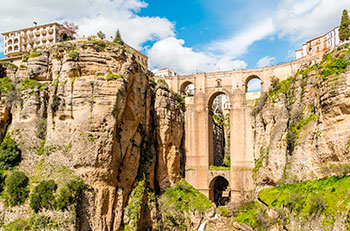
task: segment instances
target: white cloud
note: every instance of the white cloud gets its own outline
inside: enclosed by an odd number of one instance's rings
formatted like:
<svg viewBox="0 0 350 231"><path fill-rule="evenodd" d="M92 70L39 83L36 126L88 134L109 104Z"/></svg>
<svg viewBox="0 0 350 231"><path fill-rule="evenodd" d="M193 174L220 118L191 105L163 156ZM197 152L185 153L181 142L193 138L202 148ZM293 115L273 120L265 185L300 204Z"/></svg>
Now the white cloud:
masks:
<svg viewBox="0 0 350 231"><path fill-rule="evenodd" d="M150 66L157 68L164 67L168 67L174 70L179 73L190 73L206 71L211 71L226 70L238 68L245 68L247 65L247 63L241 60L237 60L227 57L220 58L220 57L208 54L201 52L197 52L190 48L184 46L185 41L181 39L177 39L173 37L169 37L155 43L147 52L150 60Z"/></svg>
<svg viewBox="0 0 350 231"><path fill-rule="evenodd" d="M283 0L278 7L274 20L274 22L280 33L280 37L288 38L295 42L304 42L307 40L327 32L340 24L340 21L342 10L350 8L350 0L312 0L308 1L302 0Z"/></svg>
<svg viewBox="0 0 350 231"><path fill-rule="evenodd" d="M249 46L256 41L263 39L272 34L275 30L272 19L266 19L263 21L255 22L250 26L227 39L219 42L214 42L210 47L210 51L214 52L218 52L224 56L236 57L245 53Z"/></svg>
<svg viewBox="0 0 350 231"><path fill-rule="evenodd" d="M33 20L37 21L39 25L56 21L61 22L66 20L73 21L80 26L79 35L94 35L101 29L108 37L113 36L119 27L123 39L132 46L138 49L142 49L142 44L150 40L162 39L174 35L174 24L165 18L155 17L141 17L136 14L142 7L147 7L147 3L140 0L73 0L48 1L28 0L13 1L11 0L2 0L0 11L0 32L8 31L21 28L28 27L32 25Z"/></svg>
<svg viewBox="0 0 350 231"><path fill-rule="evenodd" d="M262 58L257 62L257 67L264 67L273 65L273 64L276 60L276 58L268 56L266 56Z"/></svg>

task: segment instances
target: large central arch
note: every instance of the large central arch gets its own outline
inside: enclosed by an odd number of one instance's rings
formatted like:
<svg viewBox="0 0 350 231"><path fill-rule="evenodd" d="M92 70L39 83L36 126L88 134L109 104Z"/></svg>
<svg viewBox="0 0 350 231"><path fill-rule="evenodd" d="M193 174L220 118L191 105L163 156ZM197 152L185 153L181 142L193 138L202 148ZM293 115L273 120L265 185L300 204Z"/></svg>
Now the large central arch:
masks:
<svg viewBox="0 0 350 231"><path fill-rule="evenodd" d="M229 150L230 128L230 99L227 92L221 91L217 91L210 96L207 107L208 109L208 156L209 166L225 166L229 167L230 154Z"/></svg>

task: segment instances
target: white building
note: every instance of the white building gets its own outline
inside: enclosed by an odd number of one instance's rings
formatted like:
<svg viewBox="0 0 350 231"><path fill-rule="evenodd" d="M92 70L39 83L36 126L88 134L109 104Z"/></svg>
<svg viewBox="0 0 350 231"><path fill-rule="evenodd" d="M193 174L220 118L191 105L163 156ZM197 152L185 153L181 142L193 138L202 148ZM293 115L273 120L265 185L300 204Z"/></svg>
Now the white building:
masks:
<svg viewBox="0 0 350 231"><path fill-rule="evenodd" d="M158 77L168 77L175 76L178 74L172 70L168 68L163 68L158 70L153 71L153 74Z"/></svg>
<svg viewBox="0 0 350 231"><path fill-rule="evenodd" d="M59 39L58 30L63 26L57 23L46 24L41 26L37 26L35 22L33 27L2 33L4 37L4 53L6 57L19 55L29 51L31 49L41 46L47 46L54 43L58 42Z"/></svg>
<svg viewBox="0 0 350 231"><path fill-rule="evenodd" d="M304 43L302 48L295 51L296 53L296 59L300 59L300 58L308 56L312 56L325 53L327 50L331 50L340 45L341 43L340 39L339 38L339 26L333 29L325 34L310 40L305 43Z"/></svg>

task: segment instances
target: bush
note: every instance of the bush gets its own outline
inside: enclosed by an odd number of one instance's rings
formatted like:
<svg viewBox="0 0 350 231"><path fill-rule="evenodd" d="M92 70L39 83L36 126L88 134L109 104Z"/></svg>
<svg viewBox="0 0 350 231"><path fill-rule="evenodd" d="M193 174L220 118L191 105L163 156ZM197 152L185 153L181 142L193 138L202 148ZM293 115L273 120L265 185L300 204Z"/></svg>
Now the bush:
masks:
<svg viewBox="0 0 350 231"><path fill-rule="evenodd" d="M18 146L18 145L10 136L6 136L0 146L0 169L8 169L15 166L19 164L21 160L21 151Z"/></svg>
<svg viewBox="0 0 350 231"><path fill-rule="evenodd" d="M8 204L12 206L23 204L28 196L28 188L27 188L29 180L28 178L23 172L19 171L13 171L5 180L5 186L6 190L5 191L5 199Z"/></svg>
<svg viewBox="0 0 350 231"><path fill-rule="evenodd" d="M217 208L217 212L220 216L229 217L230 214L227 208L223 206Z"/></svg>
<svg viewBox="0 0 350 231"><path fill-rule="evenodd" d="M74 205L78 203L80 196L83 191L87 189L87 187L82 180L71 180L71 181L61 188L60 191L59 195L56 201L56 205L57 209L62 210L63 210L67 209L69 205Z"/></svg>
<svg viewBox="0 0 350 231"><path fill-rule="evenodd" d="M29 226L27 219L21 218L14 220L8 224L4 226L3 227L3 231L17 231L28 230Z"/></svg>
<svg viewBox="0 0 350 231"><path fill-rule="evenodd" d="M50 181L44 181L40 182L40 184L36 186L31 194L30 202L30 206L34 211L35 213L39 212L41 208L50 209L55 208L55 198L53 194L55 193L57 189L57 184L52 180L48 180Z"/></svg>
<svg viewBox="0 0 350 231"><path fill-rule="evenodd" d="M5 173L5 171L4 170L0 170L0 194L3 190L3 185L6 178Z"/></svg>

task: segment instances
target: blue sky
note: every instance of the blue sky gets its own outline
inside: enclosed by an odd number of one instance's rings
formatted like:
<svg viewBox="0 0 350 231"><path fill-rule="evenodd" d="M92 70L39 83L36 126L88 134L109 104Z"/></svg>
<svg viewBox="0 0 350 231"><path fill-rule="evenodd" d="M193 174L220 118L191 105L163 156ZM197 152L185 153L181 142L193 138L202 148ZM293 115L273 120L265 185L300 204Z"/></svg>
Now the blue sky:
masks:
<svg viewBox="0 0 350 231"><path fill-rule="evenodd" d="M180 0L176 1L164 0L70 0L2 0L0 11L0 31L7 31L31 26L33 21L37 21L39 25L52 22L74 21L80 26L79 35L92 35L101 30L109 36L113 36L118 27L125 41L149 56L150 69L168 67L182 74L206 71L213 71L243 68L254 68L260 66L273 65L294 59L294 50L302 46L302 43L314 37L325 33L340 23L341 13L344 8L350 10L350 0L261 0ZM2 52L3 39L1 38L0 52Z"/></svg>

